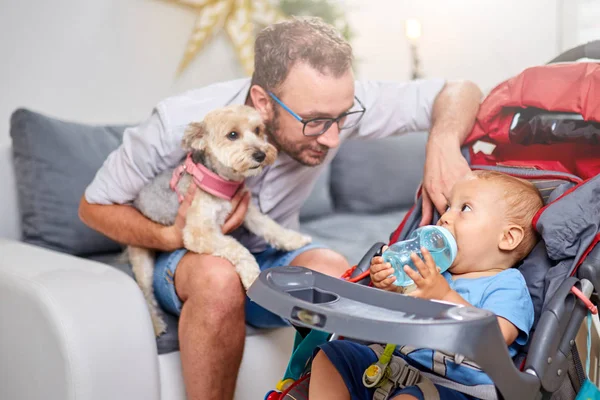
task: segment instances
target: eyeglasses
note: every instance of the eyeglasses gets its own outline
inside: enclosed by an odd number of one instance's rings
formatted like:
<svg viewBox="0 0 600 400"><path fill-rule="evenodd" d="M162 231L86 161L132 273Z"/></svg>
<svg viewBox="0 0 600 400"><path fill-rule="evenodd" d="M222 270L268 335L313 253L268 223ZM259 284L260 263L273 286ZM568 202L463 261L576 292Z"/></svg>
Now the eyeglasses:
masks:
<svg viewBox="0 0 600 400"><path fill-rule="evenodd" d="M280 99L271 92L268 94L284 109L296 119L303 124L303 134L306 136L318 136L323 134L336 122L340 130L353 128L358 124L365 113L366 109L357 97L355 97L356 103L351 110L342 114L336 118L327 118L323 117L306 120L302 118L281 101ZM354 110L357 102L360 109Z"/></svg>

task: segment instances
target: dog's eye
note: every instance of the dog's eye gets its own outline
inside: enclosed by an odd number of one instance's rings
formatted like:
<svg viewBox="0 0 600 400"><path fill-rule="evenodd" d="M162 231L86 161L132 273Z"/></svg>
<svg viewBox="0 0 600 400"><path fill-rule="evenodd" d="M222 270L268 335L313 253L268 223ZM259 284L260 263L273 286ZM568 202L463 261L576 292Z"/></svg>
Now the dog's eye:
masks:
<svg viewBox="0 0 600 400"><path fill-rule="evenodd" d="M233 141L238 139L239 138L239 134L237 132L233 131L227 134L227 139L231 140Z"/></svg>
<svg viewBox="0 0 600 400"><path fill-rule="evenodd" d="M260 129L261 128L257 127L255 129L255 134L258 135L259 135L260 131Z"/></svg>

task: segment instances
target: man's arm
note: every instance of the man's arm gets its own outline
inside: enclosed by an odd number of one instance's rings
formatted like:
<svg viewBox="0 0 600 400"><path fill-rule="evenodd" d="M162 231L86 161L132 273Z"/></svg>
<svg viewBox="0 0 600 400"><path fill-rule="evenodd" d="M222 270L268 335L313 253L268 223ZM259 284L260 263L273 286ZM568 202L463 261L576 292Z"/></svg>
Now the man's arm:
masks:
<svg viewBox="0 0 600 400"><path fill-rule="evenodd" d="M426 148L426 156L423 183L423 214L421 225L431 223L434 207L441 213L445 209L450 191L458 179L471 171L467 162L460 152L460 147L469 134L474 124L481 100L482 93L476 84L468 81L461 82L447 82L435 100L432 112L432 124Z"/></svg>
<svg viewBox="0 0 600 400"><path fill-rule="evenodd" d="M369 81L356 81L356 95L364 103L367 110L358 128L347 133L348 137L381 138L403 133L425 131L430 132L427 145L423 185L423 218L420 224L431 223L434 205L439 211L444 211L446 204L446 197L456 181L470 170L466 161L460 152L460 146L471 131L483 94L474 83L466 81L454 82L446 82L440 79L426 79L402 83Z"/></svg>
<svg viewBox="0 0 600 400"><path fill-rule="evenodd" d="M442 79L426 79L406 82L372 81L357 81L355 91L356 95L366 107L366 111L357 129L347 131L348 138L357 137L376 139L412 132L430 131L431 126L434 102L440 93L446 82Z"/></svg>
<svg viewBox="0 0 600 400"><path fill-rule="evenodd" d="M196 185L190 185L187 193L178 210L175 222L172 226L165 226L151 221L132 206L115 204L110 205L92 204L82 197L79 208L79 217L87 225L117 242L128 245L149 248L164 251L173 251L184 247L182 231L185 225L187 211L191 204L197 189ZM243 223L251 197L249 191L238 191L231 201L232 211L222 227L222 232L226 234L238 228Z"/></svg>
<svg viewBox="0 0 600 400"><path fill-rule="evenodd" d="M79 218L91 228L122 244L165 250L173 250L179 244L173 228L168 229L147 219L130 204L144 186L160 172L176 164L184 155L178 135L169 134L157 107L148 119L138 126L129 128L125 131L121 145L110 154L86 190L79 207Z"/></svg>
<svg viewBox="0 0 600 400"><path fill-rule="evenodd" d="M174 231L174 227L166 227L156 223L148 219L132 206L116 204L111 205L95 204L89 203L83 196L80 202L79 209L79 216L83 223L117 242L128 245L150 248L163 251L171 251L183 247L177 241L177 236Z"/></svg>

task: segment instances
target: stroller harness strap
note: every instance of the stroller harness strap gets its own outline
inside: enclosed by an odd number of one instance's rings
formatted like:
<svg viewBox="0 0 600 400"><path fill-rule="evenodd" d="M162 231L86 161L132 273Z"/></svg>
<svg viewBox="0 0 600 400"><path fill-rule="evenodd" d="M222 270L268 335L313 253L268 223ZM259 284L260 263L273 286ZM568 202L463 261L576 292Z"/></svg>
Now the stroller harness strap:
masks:
<svg viewBox="0 0 600 400"><path fill-rule="evenodd" d="M430 400L440 400L439 394L433 382L425 376L417 369L411 366L403 359L393 355L387 366L389 370L387 376L383 378L383 383L374 392L373 400L387 400L393 391L397 388L404 388L410 386L417 386L421 391L425 399ZM383 353L384 347L378 344L373 344L369 346L374 352L379 359Z"/></svg>
<svg viewBox="0 0 600 400"><path fill-rule="evenodd" d="M445 377L446 371L446 361L450 360L457 364L461 364L473 369L481 370L481 367L472 361L459 354L450 354L436 350L433 354L433 367L434 373L420 371L421 375L429 379L432 383L449 388L474 397L485 400L497 400L498 398L495 386L486 384L472 385L466 385L456 382ZM414 347L405 345L397 347L399 352L407 356L418 349Z"/></svg>
<svg viewBox="0 0 600 400"><path fill-rule="evenodd" d="M451 361L457 365L463 365L483 372L482 368L477 364L471 360L467 359L462 355L457 353L452 354L437 350L433 350L432 368L434 372L441 376L446 376L446 362ZM403 345L398 347L398 351L405 356L409 356L413 352L420 349L410 346Z"/></svg>

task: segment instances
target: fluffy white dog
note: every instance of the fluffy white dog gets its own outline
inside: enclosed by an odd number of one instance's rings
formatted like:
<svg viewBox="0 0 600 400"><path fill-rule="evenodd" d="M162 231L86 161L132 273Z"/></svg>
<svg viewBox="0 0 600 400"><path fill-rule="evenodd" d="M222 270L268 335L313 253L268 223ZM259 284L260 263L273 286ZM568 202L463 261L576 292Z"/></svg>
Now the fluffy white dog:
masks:
<svg viewBox="0 0 600 400"><path fill-rule="evenodd" d="M185 162L174 170L165 171L144 187L134 202L134 206L149 219L164 225L172 225L178 212L179 204L190 184L197 184L202 190L197 190L186 217L186 224L183 230L183 240L185 248L196 253L209 254L227 259L235 268L246 291L261 272L253 255L233 237L222 234L221 228L232 209L230 199L237 190L243 190L243 179L260 174L264 167L273 163L277 156L276 148L268 143L264 125L258 112L249 106L231 106L215 110L207 114L202 122L191 123L185 133L182 144L188 155ZM309 243L312 239L295 231L283 228L267 216L263 215L251 201L244 222L245 227L254 234L262 237L275 248L288 251L297 249ZM148 249L130 246L127 251L135 277L147 300L156 336L166 331L166 325L159 312L153 289L154 252Z"/></svg>

